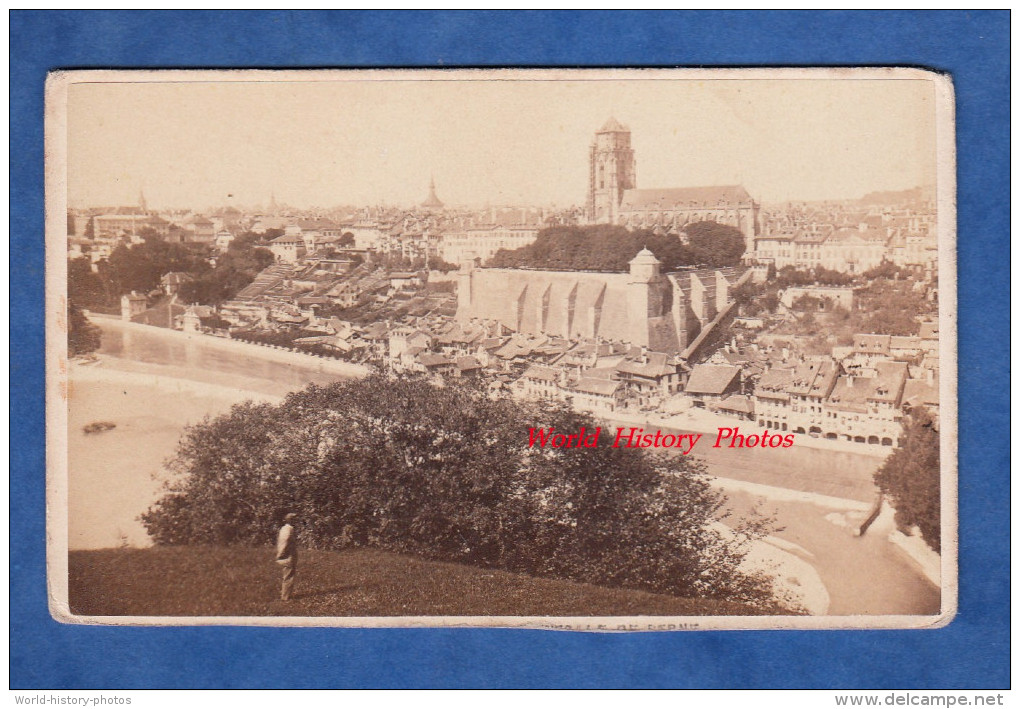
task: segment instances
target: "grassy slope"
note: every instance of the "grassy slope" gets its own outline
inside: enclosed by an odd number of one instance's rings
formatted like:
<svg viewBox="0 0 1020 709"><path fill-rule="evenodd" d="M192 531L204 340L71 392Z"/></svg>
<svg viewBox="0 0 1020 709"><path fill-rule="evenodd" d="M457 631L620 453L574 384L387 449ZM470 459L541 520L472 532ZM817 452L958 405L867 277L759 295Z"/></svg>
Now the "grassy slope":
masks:
<svg viewBox="0 0 1020 709"><path fill-rule="evenodd" d="M222 616L267 615L326 616L479 615L537 616L688 615L749 615L761 613L738 603L682 598L636 591L614 589L427 560L369 549L336 552L305 550L300 558L295 597L289 602L279 602L279 572L269 548L183 547L156 547L148 549L117 549L70 552L69 595L72 612L79 615Z"/></svg>

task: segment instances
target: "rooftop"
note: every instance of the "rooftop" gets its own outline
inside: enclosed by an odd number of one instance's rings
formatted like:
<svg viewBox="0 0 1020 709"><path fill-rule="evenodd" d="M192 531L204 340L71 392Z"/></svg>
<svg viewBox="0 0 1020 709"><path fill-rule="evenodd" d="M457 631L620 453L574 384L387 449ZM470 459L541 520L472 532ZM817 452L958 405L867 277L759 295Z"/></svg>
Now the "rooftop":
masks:
<svg viewBox="0 0 1020 709"><path fill-rule="evenodd" d="M728 365L715 365L699 364L694 367L686 387L687 393L700 394L722 394L740 374L740 368Z"/></svg>
<svg viewBox="0 0 1020 709"><path fill-rule="evenodd" d="M693 206L714 207L749 204L753 201L746 189L740 185L654 189L633 189L625 191L620 208L621 212L654 208L668 210L674 206L689 207Z"/></svg>
<svg viewBox="0 0 1020 709"><path fill-rule="evenodd" d="M610 117L599 130L598 133L619 132L629 132L630 129L626 126L622 124L614 117Z"/></svg>

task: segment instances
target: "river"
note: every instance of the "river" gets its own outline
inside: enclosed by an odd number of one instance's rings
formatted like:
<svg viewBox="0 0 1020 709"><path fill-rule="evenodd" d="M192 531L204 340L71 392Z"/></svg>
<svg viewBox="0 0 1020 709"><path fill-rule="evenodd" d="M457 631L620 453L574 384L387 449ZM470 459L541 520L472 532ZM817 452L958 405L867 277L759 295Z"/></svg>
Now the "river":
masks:
<svg viewBox="0 0 1020 709"><path fill-rule="evenodd" d="M248 398L273 400L309 383L326 384L344 377L327 371L315 359L295 357L289 362L270 360L251 348L251 354L226 351L213 342L104 319L95 319L104 332L99 363L72 374L69 395L69 547L74 549L147 544L149 539L137 518L159 495L162 464L172 454L184 426L228 410L233 403ZM851 533L874 494L870 476L881 461L871 456L809 448L773 450L713 449L707 433L698 447L728 498L735 517L756 509L776 516L778 528L774 535L818 572L830 596L829 614L937 614L940 591L923 576L915 563L886 539L886 528L875 528L862 538ZM100 419L117 423L116 429L98 434L84 434L81 426ZM185 382L168 388L166 382Z"/></svg>

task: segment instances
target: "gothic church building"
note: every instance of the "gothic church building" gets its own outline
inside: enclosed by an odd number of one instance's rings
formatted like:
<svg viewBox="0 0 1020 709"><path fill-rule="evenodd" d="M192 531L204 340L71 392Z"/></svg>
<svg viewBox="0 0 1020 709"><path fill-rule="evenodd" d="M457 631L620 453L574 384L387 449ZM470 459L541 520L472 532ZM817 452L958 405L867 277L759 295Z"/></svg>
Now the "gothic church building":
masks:
<svg viewBox="0 0 1020 709"><path fill-rule="evenodd" d="M760 205L752 199L744 187L739 185L684 188L636 189L636 162L629 129L611 117L596 133L589 152L589 185L586 213L588 222L594 224L618 224L634 229L646 228L661 233L680 234L688 222L711 221L736 227L745 235L747 253L754 250L754 240L759 231L758 221Z"/></svg>

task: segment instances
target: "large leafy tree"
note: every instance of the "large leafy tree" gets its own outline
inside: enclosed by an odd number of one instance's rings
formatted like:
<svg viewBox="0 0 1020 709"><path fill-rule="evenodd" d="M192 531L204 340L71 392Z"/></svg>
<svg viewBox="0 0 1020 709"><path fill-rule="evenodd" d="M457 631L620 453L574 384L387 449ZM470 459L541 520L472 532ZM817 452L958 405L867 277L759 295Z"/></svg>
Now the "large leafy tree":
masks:
<svg viewBox="0 0 1020 709"><path fill-rule="evenodd" d="M612 435L606 430L597 448L529 448L529 428L546 426L569 434L584 425L590 433L597 425L566 408L492 399L483 389L468 385L433 386L420 378L389 380L380 376L292 393L280 406L240 404L229 413L188 429L173 460L165 494L142 518L156 543L264 544L271 538L284 510L301 514L303 543L324 548L363 544L429 558L615 586L645 589L694 597L726 598L772 607L771 584L764 576L745 573L740 567L748 542L765 532L759 521L738 524L734 535L718 528L726 498L708 483L701 465L684 458L646 455L639 451L612 447Z"/></svg>
<svg viewBox="0 0 1020 709"><path fill-rule="evenodd" d="M172 271L200 274L210 269L204 254L180 244L170 243L157 238L153 238L132 246L120 245L111 253L105 274L114 287L115 292L119 295L132 291L146 292L159 287L162 276Z"/></svg>
<svg viewBox="0 0 1020 709"><path fill-rule="evenodd" d="M195 302L213 305L217 305L231 298L254 279L259 272L272 264L274 259L270 251L257 245L258 236L247 232L233 240L227 250L217 257L215 267L200 273L191 281L181 285L179 297L186 302Z"/></svg>
<svg viewBox="0 0 1020 709"><path fill-rule="evenodd" d="M689 245L689 257L692 264L714 267L724 267L736 265L740 261L745 249L745 239L743 233L735 227L711 221L689 223L684 229Z"/></svg>
<svg viewBox="0 0 1020 709"><path fill-rule="evenodd" d="M68 280L68 297L82 307L99 310L107 310L119 307L119 296L109 279L103 277L105 270L105 264L100 263L97 273L92 271L89 257L80 257L68 260L67 276Z"/></svg>
<svg viewBox="0 0 1020 709"><path fill-rule="evenodd" d="M927 544L935 551L940 551L940 471L939 434L935 427L935 420L926 409L916 409L906 423L902 445L890 455L875 474L875 481L880 490L887 495L896 511L896 520L900 527L906 529L916 526Z"/></svg>

